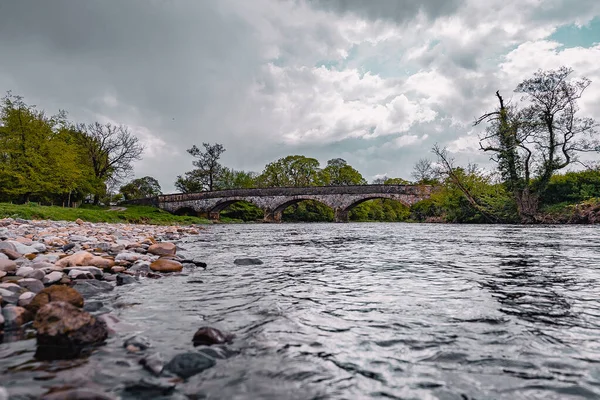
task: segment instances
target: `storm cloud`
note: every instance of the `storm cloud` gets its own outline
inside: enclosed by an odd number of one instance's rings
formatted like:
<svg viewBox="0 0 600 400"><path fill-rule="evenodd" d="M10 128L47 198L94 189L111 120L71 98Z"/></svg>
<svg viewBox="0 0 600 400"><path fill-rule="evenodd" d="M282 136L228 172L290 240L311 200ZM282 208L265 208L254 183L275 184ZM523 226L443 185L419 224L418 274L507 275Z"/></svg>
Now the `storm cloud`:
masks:
<svg viewBox="0 0 600 400"><path fill-rule="evenodd" d="M435 142L449 146L459 161L487 162L487 157L477 150L473 118L494 106L493 92L499 89L509 95L517 83L539 68L555 68L566 64L594 81L582 101L582 113L600 119L600 73L595 60L600 59L600 31L593 46L564 46L551 36L565 26L580 26L600 17L600 6L594 1L567 2L562 0L532 1L431 1L217 0L86 0L0 0L0 91L10 90L51 113L65 108L74 121L108 121L126 124L147 145L144 159L136 165L135 176L153 175L166 191L172 191L175 177L191 168L191 158L184 150L201 142L222 143L227 150L222 161L230 167L260 172L265 164L283 155L302 154L318 158L323 164L330 158L343 157L368 178L384 175L408 178L415 160L431 156L430 149Z"/></svg>

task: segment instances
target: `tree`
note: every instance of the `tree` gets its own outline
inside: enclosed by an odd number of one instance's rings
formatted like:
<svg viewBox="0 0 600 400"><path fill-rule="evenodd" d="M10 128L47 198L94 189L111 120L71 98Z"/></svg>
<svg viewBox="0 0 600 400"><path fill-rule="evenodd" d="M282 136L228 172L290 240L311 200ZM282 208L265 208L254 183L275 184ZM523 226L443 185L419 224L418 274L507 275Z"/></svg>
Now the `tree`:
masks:
<svg viewBox="0 0 600 400"><path fill-rule="evenodd" d="M563 67L557 70L541 71L536 72L533 77L525 80L518 85L514 92L522 93L522 99L525 104L522 108L507 105L498 90L496 94L499 104L498 110L483 115L475 121L475 126L485 122L489 124L485 136L480 138L480 146L483 151L491 153L507 189L512 193L520 218L522 222L534 222L538 211L540 200L555 173L576 161L579 153L600 150L600 143L597 136L597 124L593 119L577 117L578 101L591 82L588 78L569 79L573 69Z"/></svg>
<svg viewBox="0 0 600 400"><path fill-rule="evenodd" d="M218 188L222 190L227 189L252 188L256 186L256 180L257 174L253 172L240 171L225 167L222 170L218 179Z"/></svg>
<svg viewBox="0 0 600 400"><path fill-rule="evenodd" d="M125 185L120 187L119 192L123 195L126 200L142 198L154 197L162 194L161 188L159 182L154 178L149 176L145 176L145 177L132 180L132 181Z"/></svg>
<svg viewBox="0 0 600 400"><path fill-rule="evenodd" d="M366 184L366 181L358 171L349 165L348 165L346 161L340 158L332 159L327 162L327 166L320 172L320 180L323 185L337 186L346 185L361 185Z"/></svg>
<svg viewBox="0 0 600 400"><path fill-rule="evenodd" d="M200 150L195 144L187 152L198 159L193 162L193 165L198 168L193 175L201 185L204 190L212 191L216 189L215 185L223 168L219 161L221 154L226 150L222 145L217 143L213 145L207 143L203 143L204 151Z"/></svg>
<svg viewBox="0 0 600 400"><path fill-rule="evenodd" d="M80 133L78 137L80 144L85 149L96 179L104 185L108 181L117 182L127 177L133 171L133 162L140 159L144 149L137 137L132 134L126 126L122 125L102 124L96 122L88 125L79 125L78 129ZM98 192L94 194L94 204L98 204L100 197L103 193Z"/></svg>
<svg viewBox="0 0 600 400"><path fill-rule="evenodd" d="M257 179L259 186L264 187L287 187L291 186L296 187L315 186L320 184L319 169L319 164L318 160L299 155L292 155L277 160L268 164L262 173Z"/></svg>
<svg viewBox="0 0 600 400"><path fill-rule="evenodd" d="M413 167L412 177L416 180L417 183L424 184L433 184L437 182L437 177L431 161L421 157Z"/></svg>

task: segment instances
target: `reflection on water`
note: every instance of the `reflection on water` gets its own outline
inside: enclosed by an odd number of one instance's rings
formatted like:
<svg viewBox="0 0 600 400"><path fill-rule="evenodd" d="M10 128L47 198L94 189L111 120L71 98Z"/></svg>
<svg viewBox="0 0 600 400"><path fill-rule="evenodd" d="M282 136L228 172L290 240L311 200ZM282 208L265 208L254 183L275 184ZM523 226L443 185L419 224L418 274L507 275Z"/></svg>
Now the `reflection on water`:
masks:
<svg viewBox="0 0 600 400"><path fill-rule="evenodd" d="M147 336L166 359L183 352L195 351L190 340L197 326L210 325L235 333L237 339L229 346L232 356L217 360L216 366L177 385L165 398L254 399L541 399L600 398L600 235L595 227L464 226L393 224L287 224L281 225L212 226L209 233L183 241L184 255L206 261L210 267L159 280L146 280L143 285L120 287L102 299L124 323L119 334L88 359L69 364L50 364L33 361L34 341L30 340L0 345L2 382L16 398L35 398L53 386L83 385L106 389L123 398L160 398L159 394L125 390L150 377L138 363L139 356L126 354L121 345L125 337L137 332ZM240 266L232 264L236 257L258 257L264 265Z"/></svg>

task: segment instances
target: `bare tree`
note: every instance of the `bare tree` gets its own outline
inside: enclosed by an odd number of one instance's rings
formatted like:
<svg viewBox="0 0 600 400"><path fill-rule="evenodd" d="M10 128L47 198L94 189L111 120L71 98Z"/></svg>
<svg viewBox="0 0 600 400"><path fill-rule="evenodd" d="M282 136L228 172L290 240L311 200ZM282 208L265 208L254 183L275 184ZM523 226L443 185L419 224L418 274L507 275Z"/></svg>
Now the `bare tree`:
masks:
<svg viewBox="0 0 600 400"><path fill-rule="evenodd" d="M437 177L431 161L427 159L421 158L417 162L414 166L411 174L414 179L418 182L423 183L431 183L436 180Z"/></svg>
<svg viewBox="0 0 600 400"><path fill-rule="evenodd" d="M195 172L195 176L201 180L201 186L209 191L213 191L216 183L223 168L219 161L221 154L226 151L223 145L216 143L212 145L209 143L203 143L204 151L200 150L195 144L187 152L198 159L192 162L197 169Z"/></svg>
<svg viewBox="0 0 600 400"><path fill-rule="evenodd" d="M78 129L80 133L79 138L87 153L95 176L99 181L105 184L114 185L129 176L133 169L133 162L140 159L144 149L137 137L132 134L127 127L123 125L101 124L98 122L86 125L79 125ZM97 192L94 197L94 204L99 204L100 194Z"/></svg>
<svg viewBox="0 0 600 400"><path fill-rule="evenodd" d="M506 104L498 90L496 94L500 107L492 112L484 114L475 121L475 126L485 122L489 124L485 136L479 138L481 149L492 154L492 160L496 161L506 186L513 194L519 214L523 222L534 222L539 206L539 199L546 189L555 172L564 168L576 161L579 152L600 151L600 143L597 136L597 124L593 119L576 117L578 109L577 102L590 84L590 80L586 78L568 80L573 69L563 67L557 70L539 71L518 85L514 92L523 94L524 107L520 108Z"/></svg>

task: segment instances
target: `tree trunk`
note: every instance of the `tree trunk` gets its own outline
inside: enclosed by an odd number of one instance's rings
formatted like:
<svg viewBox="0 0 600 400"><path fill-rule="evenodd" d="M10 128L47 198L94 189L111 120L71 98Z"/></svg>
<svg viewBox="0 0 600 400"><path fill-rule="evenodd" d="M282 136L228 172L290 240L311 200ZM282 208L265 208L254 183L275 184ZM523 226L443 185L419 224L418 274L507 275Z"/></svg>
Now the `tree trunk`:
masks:
<svg viewBox="0 0 600 400"><path fill-rule="evenodd" d="M536 222L536 217L539 205L539 196L536 194L531 192L529 188L526 188L515 192L515 200L517 205L517 209L521 223L530 224Z"/></svg>

